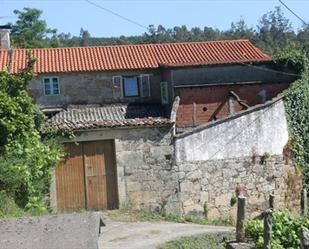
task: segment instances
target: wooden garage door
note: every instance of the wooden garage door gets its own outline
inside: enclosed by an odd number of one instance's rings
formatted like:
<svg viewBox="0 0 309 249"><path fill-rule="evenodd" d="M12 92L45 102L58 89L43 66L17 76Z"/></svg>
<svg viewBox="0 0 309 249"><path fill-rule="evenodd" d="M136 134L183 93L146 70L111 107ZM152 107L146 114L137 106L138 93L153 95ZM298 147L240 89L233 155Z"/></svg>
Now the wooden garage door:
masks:
<svg viewBox="0 0 309 249"><path fill-rule="evenodd" d="M59 211L84 208L97 210L102 209L112 209L118 207L118 195L117 182L116 167L114 149L114 144L113 140L106 140L102 141L86 142L76 144L72 143L66 144L66 148L68 155L66 159L56 168L57 205Z"/></svg>

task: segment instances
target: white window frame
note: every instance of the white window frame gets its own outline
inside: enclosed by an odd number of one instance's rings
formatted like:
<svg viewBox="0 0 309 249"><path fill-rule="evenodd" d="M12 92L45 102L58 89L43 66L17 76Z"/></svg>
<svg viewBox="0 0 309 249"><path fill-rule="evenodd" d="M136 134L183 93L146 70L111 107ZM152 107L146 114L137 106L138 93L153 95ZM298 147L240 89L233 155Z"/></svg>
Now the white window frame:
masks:
<svg viewBox="0 0 309 249"><path fill-rule="evenodd" d="M44 96L55 96L60 95L60 84L59 77L57 76L47 76L49 77L44 77L43 80L43 88ZM49 83L51 91L51 94L46 94L45 83L45 79L49 79ZM54 94L54 89L52 79L55 78L57 79L58 87L58 93L56 94Z"/></svg>

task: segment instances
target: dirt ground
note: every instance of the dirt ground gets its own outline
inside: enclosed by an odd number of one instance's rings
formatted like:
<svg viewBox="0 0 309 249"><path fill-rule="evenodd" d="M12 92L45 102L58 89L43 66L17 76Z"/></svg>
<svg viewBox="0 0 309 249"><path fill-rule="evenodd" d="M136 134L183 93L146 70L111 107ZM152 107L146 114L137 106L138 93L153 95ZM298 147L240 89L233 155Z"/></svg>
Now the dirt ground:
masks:
<svg viewBox="0 0 309 249"><path fill-rule="evenodd" d="M210 226L192 224L188 224L164 222L132 222L128 223L105 220L106 226L102 228L102 232L99 241L99 249L154 249L168 241L176 239L183 236L191 236L201 234L207 234L228 233L234 230L230 227Z"/></svg>

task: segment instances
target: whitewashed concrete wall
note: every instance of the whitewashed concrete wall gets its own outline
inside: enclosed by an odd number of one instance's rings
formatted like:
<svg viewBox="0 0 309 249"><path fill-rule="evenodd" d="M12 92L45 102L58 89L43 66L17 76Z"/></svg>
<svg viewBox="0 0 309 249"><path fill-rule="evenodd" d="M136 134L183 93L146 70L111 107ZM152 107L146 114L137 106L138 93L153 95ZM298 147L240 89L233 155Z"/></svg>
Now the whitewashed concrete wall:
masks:
<svg viewBox="0 0 309 249"><path fill-rule="evenodd" d="M263 106L259 106L235 115L226 119L205 125L183 134L176 137L175 144L176 162L216 160L221 159L227 159L252 156L253 155L262 155L266 153L273 155L281 155L284 147L288 141L288 131L285 110L283 100L279 99L269 103Z"/></svg>

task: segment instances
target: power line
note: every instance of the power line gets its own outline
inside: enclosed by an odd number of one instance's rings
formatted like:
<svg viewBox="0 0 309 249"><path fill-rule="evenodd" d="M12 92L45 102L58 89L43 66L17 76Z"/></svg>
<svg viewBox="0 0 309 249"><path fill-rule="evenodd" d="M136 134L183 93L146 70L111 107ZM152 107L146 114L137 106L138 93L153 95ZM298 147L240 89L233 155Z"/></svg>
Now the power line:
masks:
<svg viewBox="0 0 309 249"><path fill-rule="evenodd" d="M281 0L278 1L287 9L296 17L304 23L302 24L306 24L304 25L309 26L309 24L303 19L298 15L290 8Z"/></svg>
<svg viewBox="0 0 309 249"><path fill-rule="evenodd" d="M89 0L84 0L88 3L109 13L120 18L124 20L140 27L147 30L148 32L149 30L149 28L133 20L119 14L111 10L96 3Z"/></svg>

